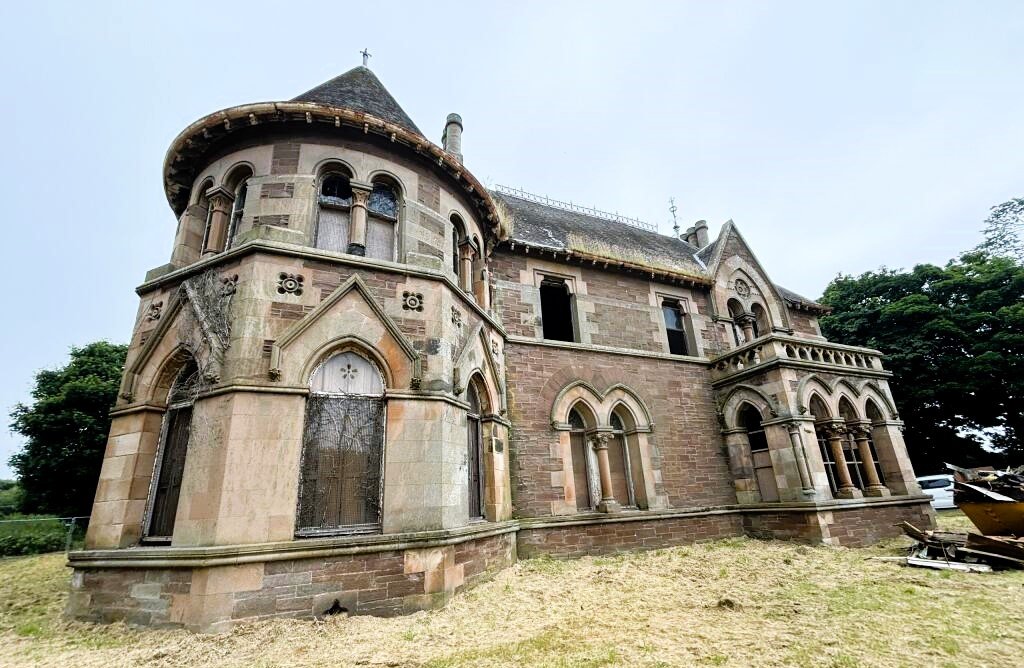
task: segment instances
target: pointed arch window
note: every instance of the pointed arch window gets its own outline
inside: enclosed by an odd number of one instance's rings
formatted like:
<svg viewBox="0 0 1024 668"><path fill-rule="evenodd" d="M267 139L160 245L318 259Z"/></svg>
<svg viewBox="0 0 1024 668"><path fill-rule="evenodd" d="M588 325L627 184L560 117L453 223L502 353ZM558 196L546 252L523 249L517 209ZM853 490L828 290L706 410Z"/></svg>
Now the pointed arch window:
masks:
<svg viewBox="0 0 1024 668"><path fill-rule="evenodd" d="M628 447L626 441L624 423L618 412L612 412L610 419L610 424L613 434L608 446L608 454L612 488L612 494L615 500L625 507L636 507L633 477L632 464Z"/></svg>
<svg viewBox="0 0 1024 668"><path fill-rule="evenodd" d="M233 171L226 183L231 190L233 195L232 207L230 215L226 246L225 249L231 248L234 244L243 219L247 193L248 183L253 174L252 169L247 166L241 166Z"/></svg>
<svg viewBox="0 0 1024 668"><path fill-rule="evenodd" d="M371 533L380 531L380 523L385 416L383 376L374 363L356 352L348 351L333 356L318 367L311 377L303 436L297 534L301 536L341 533Z"/></svg>
<svg viewBox="0 0 1024 668"><path fill-rule="evenodd" d="M200 386L201 376L196 362L190 358L177 373L168 394L168 407L164 417L161 433L159 454L154 472L150 496L150 507L145 535L149 541L170 541L173 532L183 479L186 458L190 436L194 402Z"/></svg>
<svg viewBox="0 0 1024 668"><path fill-rule="evenodd" d="M348 251L352 193L349 176L339 171L332 171L322 175L319 188L317 229L315 237L315 247L325 250L344 253Z"/></svg>
<svg viewBox="0 0 1024 668"><path fill-rule="evenodd" d="M569 414L570 436L570 452L572 463L576 505L577 510L583 511L592 510L594 506L590 490L590 473L585 420L577 409L573 407Z"/></svg>
<svg viewBox="0 0 1024 668"><path fill-rule="evenodd" d="M467 390L467 398L469 405L469 409L467 413L467 464L468 486L468 510L470 519L484 519L484 477L482 444L483 440L481 423L482 407L480 392L476 382L471 382Z"/></svg>

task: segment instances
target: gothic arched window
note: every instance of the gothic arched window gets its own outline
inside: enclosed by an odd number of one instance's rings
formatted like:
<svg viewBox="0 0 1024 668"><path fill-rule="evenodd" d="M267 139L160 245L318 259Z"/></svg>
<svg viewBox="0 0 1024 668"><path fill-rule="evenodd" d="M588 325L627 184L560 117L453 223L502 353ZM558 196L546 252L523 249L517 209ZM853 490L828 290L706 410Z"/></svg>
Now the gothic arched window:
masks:
<svg viewBox="0 0 1024 668"><path fill-rule="evenodd" d="M240 166L234 170L224 184L232 191L234 198L232 204L225 250L232 247L243 217L246 200L248 181L253 174L252 169L247 166Z"/></svg>
<svg viewBox="0 0 1024 668"><path fill-rule="evenodd" d="M572 463L576 505L577 510L591 510L593 506L590 491L590 478L588 462L588 453L586 433L586 424L580 412L574 407L569 414L570 436L570 451Z"/></svg>
<svg viewBox="0 0 1024 668"><path fill-rule="evenodd" d="M456 277L456 283L461 286L462 285L461 276L460 247L460 242L465 234L465 227L462 223L461 218L456 214L452 214L450 218L452 239L451 250L451 264L452 270Z"/></svg>
<svg viewBox="0 0 1024 668"><path fill-rule="evenodd" d="M469 405L469 409L467 413L467 462L468 484L468 510L470 519L480 519L484 517L483 498L484 477L482 445L483 439L481 425L482 405L480 393L476 382L470 382L467 391L467 398Z"/></svg>
<svg viewBox="0 0 1024 668"><path fill-rule="evenodd" d="M344 253L348 251L350 218L350 212L352 201L352 193L349 176L339 171L332 171L321 175L318 202L318 219L315 240L315 248Z"/></svg>
<svg viewBox="0 0 1024 668"><path fill-rule="evenodd" d="M389 182L383 180L374 182L373 189L369 195L367 204L368 214L366 237L366 257L391 261L394 260L395 226L398 219L398 199L395 187Z"/></svg>
<svg viewBox="0 0 1024 668"><path fill-rule="evenodd" d="M383 376L374 363L356 352L343 352L332 357L319 366L310 379L310 393L307 399L301 466L297 534L302 535L318 535L343 532L364 533L380 531L380 518L385 417Z"/></svg>
<svg viewBox="0 0 1024 668"><path fill-rule="evenodd" d="M190 358L177 373L169 391L160 440L160 448L152 485L150 509L145 535L148 539L169 541L173 533L189 442L194 403L200 384L200 372L194 359Z"/></svg>
<svg viewBox="0 0 1024 668"><path fill-rule="evenodd" d="M623 421L618 412L612 412L610 419L610 425L613 431L613 435L608 445L608 455L613 497L620 505L630 507L636 506L629 450L627 446Z"/></svg>

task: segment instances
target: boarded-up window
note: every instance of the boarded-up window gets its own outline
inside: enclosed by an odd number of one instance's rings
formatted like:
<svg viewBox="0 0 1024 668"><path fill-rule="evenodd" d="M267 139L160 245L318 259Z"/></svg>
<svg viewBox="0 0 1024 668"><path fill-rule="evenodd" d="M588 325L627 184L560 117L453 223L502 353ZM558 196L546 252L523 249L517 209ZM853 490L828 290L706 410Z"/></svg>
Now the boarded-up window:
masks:
<svg viewBox="0 0 1024 668"><path fill-rule="evenodd" d="M574 408L569 415L569 423L571 427L570 438L570 445L572 461L573 476L576 499L576 509L581 510L589 510L593 508L590 494L587 461L587 446L584 420Z"/></svg>
<svg viewBox="0 0 1024 668"><path fill-rule="evenodd" d="M319 210L315 246L325 250L344 253L348 251L350 216L352 193L348 178L339 174L329 174L323 178L319 195Z"/></svg>
<svg viewBox="0 0 1024 668"><path fill-rule="evenodd" d="M149 538L170 539L173 532L182 483L191 427L194 401L200 378L198 368L194 361L189 361L177 375L168 395L168 409L165 415L155 483L153 487L149 524L146 534Z"/></svg>
<svg viewBox="0 0 1024 668"><path fill-rule="evenodd" d="M395 189L386 183L375 183L373 189L368 198L368 213L365 255L369 258L393 261L395 257L395 227L398 217L398 200Z"/></svg>
<svg viewBox="0 0 1024 668"><path fill-rule="evenodd" d="M380 507L385 419L382 376L373 363L356 353L347 352L332 357L317 369L310 381L311 393L307 400L298 509L298 535L312 535L339 532L372 532L380 530Z"/></svg>
<svg viewBox="0 0 1024 668"><path fill-rule="evenodd" d="M395 229L395 222L389 221L372 216L367 220L366 257L389 261L394 261Z"/></svg>
<svg viewBox="0 0 1024 668"><path fill-rule="evenodd" d="M479 394L475 384L470 384L467 392L467 396L470 406L467 416L467 447L468 501L469 515L470 519L483 518L483 462L482 458L481 405Z"/></svg>

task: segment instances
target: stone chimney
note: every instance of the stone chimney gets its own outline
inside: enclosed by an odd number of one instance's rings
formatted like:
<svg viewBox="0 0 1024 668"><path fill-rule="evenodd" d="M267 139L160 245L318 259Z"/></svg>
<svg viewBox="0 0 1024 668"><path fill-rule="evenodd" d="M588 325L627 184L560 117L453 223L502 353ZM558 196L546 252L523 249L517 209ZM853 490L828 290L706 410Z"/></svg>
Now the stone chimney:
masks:
<svg viewBox="0 0 1024 668"><path fill-rule="evenodd" d="M695 227L688 227L680 238L688 243L693 244L695 243Z"/></svg>
<svg viewBox="0 0 1024 668"><path fill-rule="evenodd" d="M461 164L463 160L461 141L463 128L461 116L455 113L452 113L447 116L445 128L442 138L442 148L449 153Z"/></svg>
<svg viewBox="0 0 1024 668"><path fill-rule="evenodd" d="M705 247L709 242L708 226L705 220L698 220L694 227L696 241L695 245L699 248Z"/></svg>

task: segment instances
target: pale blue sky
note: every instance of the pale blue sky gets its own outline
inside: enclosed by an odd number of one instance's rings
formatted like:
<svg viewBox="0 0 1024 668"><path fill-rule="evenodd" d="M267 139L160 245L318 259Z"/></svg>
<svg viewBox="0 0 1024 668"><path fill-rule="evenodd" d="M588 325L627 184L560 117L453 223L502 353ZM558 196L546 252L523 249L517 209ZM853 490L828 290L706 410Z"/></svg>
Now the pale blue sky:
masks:
<svg viewBox="0 0 1024 668"><path fill-rule="evenodd" d="M0 384L0 412L27 398L35 370L63 363L68 347L102 338L122 342L129 338L137 304L133 290L148 269L168 261L176 222L162 193L161 166L165 150L179 130L206 113L245 102L287 99L359 63L358 51L369 46L372 68L429 138L438 143L447 112L463 115L466 164L482 181L509 185L642 218L669 230L667 200L674 195L683 227L706 218L715 234L722 221L733 217L777 283L816 298L833 275L946 260L979 241L979 228L989 206L1024 193L1024 38L1024 5L1018 2L580 2L451 3L249 2L67 2L5 3L0 9L0 117L6 136L0 170L2 261L9 282L0 295L5 381ZM11 474L6 462L19 440L0 428L0 478Z"/></svg>

